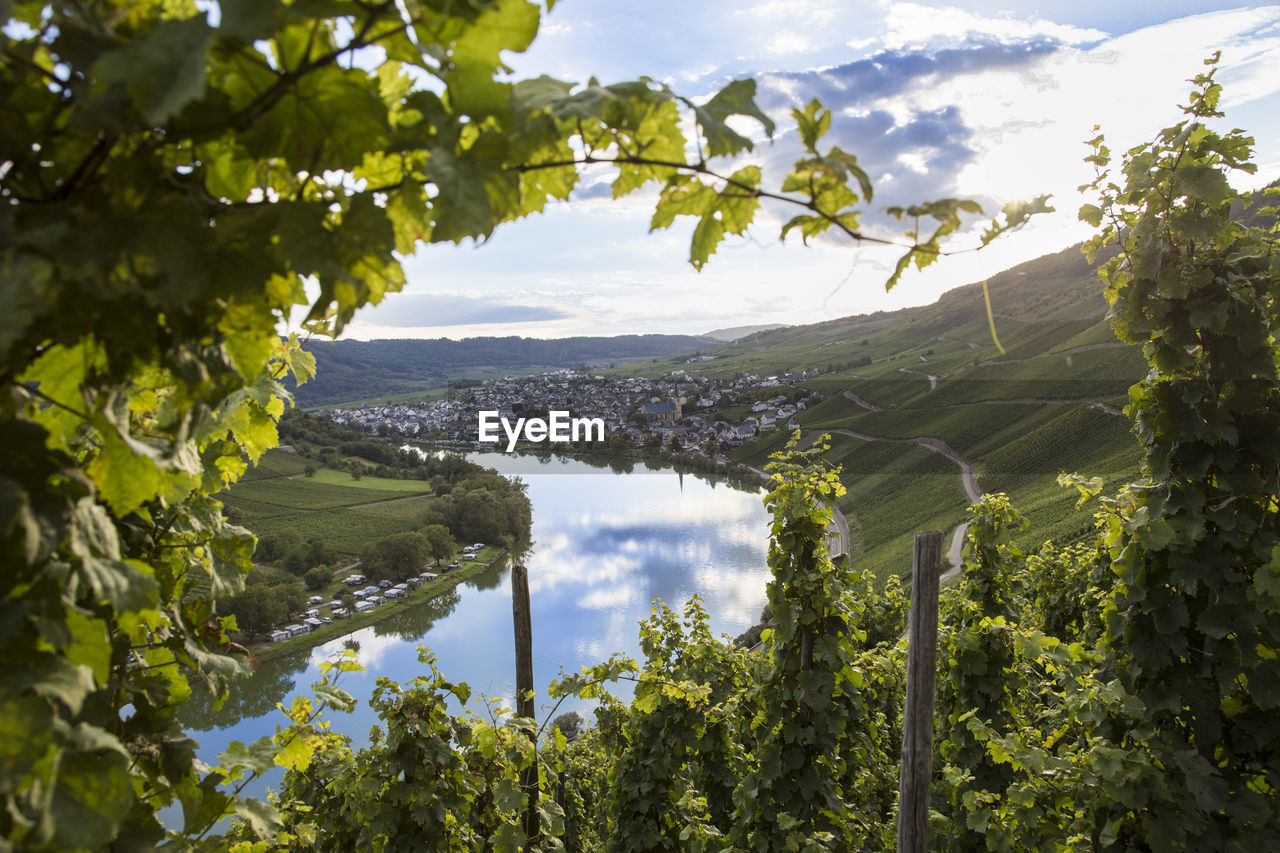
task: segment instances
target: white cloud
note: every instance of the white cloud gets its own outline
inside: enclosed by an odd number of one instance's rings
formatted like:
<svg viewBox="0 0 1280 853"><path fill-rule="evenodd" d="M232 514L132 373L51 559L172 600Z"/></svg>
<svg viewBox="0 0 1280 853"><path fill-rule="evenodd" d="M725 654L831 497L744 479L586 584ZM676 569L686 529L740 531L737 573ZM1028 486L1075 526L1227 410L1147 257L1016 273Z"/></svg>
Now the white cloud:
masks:
<svg viewBox="0 0 1280 853"><path fill-rule="evenodd" d="M810 48L812 44L811 40L805 36L792 31L783 31L769 39L765 47L766 53L776 56L782 56L800 53Z"/></svg>
<svg viewBox="0 0 1280 853"><path fill-rule="evenodd" d="M369 626L327 642L311 649L308 660L309 673L315 675L319 673L321 663L336 661L341 655L347 642L353 641L359 644L359 663L368 670L377 670L387 654L405 645L405 641L393 634L378 635L373 627Z"/></svg>
<svg viewBox="0 0 1280 853"><path fill-rule="evenodd" d="M1011 14L994 17L985 16L954 6L933 6L882 0L886 30L880 41L885 49L892 50L937 46L941 43L955 43L973 39L1006 42L1028 41L1038 38L1047 38L1070 45L1096 42L1106 38L1108 34L1096 29L1060 24L1034 16L1027 18L1016 18Z"/></svg>
<svg viewBox="0 0 1280 853"><path fill-rule="evenodd" d="M579 599L578 606L583 609L600 610L610 610L636 604L641 601L643 594L639 587L632 583L614 585L606 588L593 589Z"/></svg>
<svg viewBox="0 0 1280 853"><path fill-rule="evenodd" d="M560 310L569 316L541 322L411 328L380 327L372 314L353 323L351 336L573 335L654 332L698 333L719 326L766 322L802 323L931 301L939 292L1081 239L1085 231L1075 220L1075 187L1089 178L1081 143L1100 122L1118 152L1174 121L1202 57L1222 48L1225 125L1246 127L1258 138L1261 182L1280 172L1280 6L1207 13L1141 27L1166 12L1104 6L1037 7L1037 14L977 12L997 5L770 0L764 3L679 5L684 28L659 36L650 16L640 22L604 0L582 0L557 7L545 28L545 63L582 64L586 55L624 73L629 63L654 75L707 81L708 92L735 74L755 72L762 85L761 99L771 114L786 119L792 106L819 94L837 113L830 140L855 153L876 181L877 197L871 209L949 195L978 197L997 207L1006 200L1049 192L1062 213L1044 218L978 254L951 257L922 274L911 273L890 295L883 292L884 267L897 260L894 250L819 242L805 250L794 237L785 247L777 242L778 228L794 211L770 204L757 215L752 237L727 239L700 275L687 265L692 222L681 220L670 230L648 234L654 191L608 201L607 169L586 174L589 199L551 206L546 214L500 228L491 243L479 248L429 247L407 265L411 292L464 292L477 299ZM784 131L752 156L779 176L796 156L795 135ZM677 14L675 0L657 0L653 15Z"/></svg>

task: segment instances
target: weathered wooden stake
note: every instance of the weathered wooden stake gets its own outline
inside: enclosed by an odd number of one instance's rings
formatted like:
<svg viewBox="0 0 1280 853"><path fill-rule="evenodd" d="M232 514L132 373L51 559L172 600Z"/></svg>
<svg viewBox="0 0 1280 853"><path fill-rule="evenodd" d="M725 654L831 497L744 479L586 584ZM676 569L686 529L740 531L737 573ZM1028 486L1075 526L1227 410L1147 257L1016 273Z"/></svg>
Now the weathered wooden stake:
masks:
<svg viewBox="0 0 1280 853"><path fill-rule="evenodd" d="M511 585L512 589L516 663L516 715L530 719L534 717L532 650L532 633L527 568L521 564L512 567ZM541 836L538 814L539 786L537 759L533 765L521 771L520 783L527 797L527 806L525 816L525 831L527 843L531 848ZM532 730L527 735L533 741L536 755L536 736Z"/></svg>
<svg viewBox="0 0 1280 853"><path fill-rule="evenodd" d="M918 531L915 536L911 600L908 629L908 655L900 786L897 853L926 853L928 840L927 827L932 769L932 741L934 717L937 645L938 599L942 541L941 531Z"/></svg>

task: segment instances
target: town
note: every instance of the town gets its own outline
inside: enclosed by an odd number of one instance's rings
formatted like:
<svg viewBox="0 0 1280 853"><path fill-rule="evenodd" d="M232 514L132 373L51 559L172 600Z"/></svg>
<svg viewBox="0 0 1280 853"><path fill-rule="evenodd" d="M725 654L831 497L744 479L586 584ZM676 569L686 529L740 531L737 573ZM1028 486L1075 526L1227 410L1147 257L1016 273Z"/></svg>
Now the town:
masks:
<svg viewBox="0 0 1280 853"><path fill-rule="evenodd" d="M796 429L796 414L824 398L822 394L797 386L816 371L790 372L764 377L744 373L727 379L692 375L683 368L655 378L619 378L570 369L561 369L534 376L502 378L471 387L451 388L446 398L431 401L333 410L328 414L336 422L381 435L408 437L471 447L481 445L480 413L515 419L547 416L553 409L572 413L574 417L602 420L608 451L622 451L638 448L710 457L724 464L730 451L778 428Z"/></svg>

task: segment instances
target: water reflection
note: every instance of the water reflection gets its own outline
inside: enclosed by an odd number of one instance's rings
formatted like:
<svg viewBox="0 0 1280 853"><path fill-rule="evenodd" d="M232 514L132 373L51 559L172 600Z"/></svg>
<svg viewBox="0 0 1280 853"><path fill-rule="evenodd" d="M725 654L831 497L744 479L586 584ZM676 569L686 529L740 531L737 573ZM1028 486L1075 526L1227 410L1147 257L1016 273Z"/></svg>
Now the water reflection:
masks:
<svg viewBox="0 0 1280 853"><path fill-rule="evenodd" d="M213 695L201 681L193 680L191 697L181 707L180 716L185 727L190 731L202 732L236 725L241 719L262 717L275 709L276 704L293 689L296 675L309 667L308 654L296 653L259 668L252 677L253 689L243 689L249 682L239 682L220 708L214 709Z"/></svg>
<svg viewBox="0 0 1280 853"><path fill-rule="evenodd" d="M533 619L535 685L544 686L562 670L575 671L618 652L639 656L637 622L647 616L654 598L679 608L695 593L703 597L714 631L734 636L755 622L764 601L768 523L759 495L717 485L700 478L635 464L628 474L571 460L487 454L472 459L527 481L534 517L532 550L522 558L529 569ZM511 697L514 673L509 574L504 563L433 601L316 648L267 662L216 712L208 701L192 701L182 715L187 728L200 732L201 758L210 764L232 739L246 741L271 733L279 721L276 702L287 702L319 678L319 663L340 653L346 643L357 643L366 672L343 674L343 687L360 700L368 696L381 675L404 681L421 673L416 646L430 645L446 678L471 684L474 696ZM354 713L332 718L333 728L363 745L376 718L362 700ZM547 714L551 703L543 703L537 713Z"/></svg>

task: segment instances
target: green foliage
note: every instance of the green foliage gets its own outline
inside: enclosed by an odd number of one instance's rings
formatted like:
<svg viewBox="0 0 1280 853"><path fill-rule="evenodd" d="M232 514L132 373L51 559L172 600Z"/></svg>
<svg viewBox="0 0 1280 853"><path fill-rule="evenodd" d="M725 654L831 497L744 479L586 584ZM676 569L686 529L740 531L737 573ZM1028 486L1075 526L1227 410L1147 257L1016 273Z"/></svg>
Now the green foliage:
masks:
<svg viewBox="0 0 1280 853"><path fill-rule="evenodd" d="M333 570L328 566L322 564L306 571L303 577L303 583L309 590L316 591L323 589L333 582Z"/></svg>
<svg viewBox="0 0 1280 853"><path fill-rule="evenodd" d="M849 726L850 719L869 716L861 690L864 678L854 662L855 645L866 637L854 608L862 605L851 595L854 579L846 556L832 560L826 550L826 529L831 517L823 505L844 493L835 473L816 471L814 465L827 445L821 441L804 451L795 451L770 463L774 488L765 499L774 516L768 557L774 577L767 589L774 627L764 636L772 665L761 687L761 711L752 724L758 731L757 770L743 778L738 795L741 809L737 839L755 849L767 850L766 839L782 840L793 834L812 840L846 838L853 832L852 821L864 821L868 815L849 812L854 799L844 786L859 775L850 768L868 764L875 749L862 726Z"/></svg>
<svg viewBox="0 0 1280 853"><path fill-rule="evenodd" d="M394 534L381 540L366 545L361 554L361 564L363 573L373 580L402 578L420 571L431 554L430 544L427 539L421 532L414 531Z"/></svg>
<svg viewBox="0 0 1280 853"><path fill-rule="evenodd" d="M551 82L508 83L500 54L525 48L538 28L538 7L515 0L482 8L415 6L405 17L397 4L224 3L215 24L193 4L104 2L84 9L22 1L5 5L0 121L5 126L1 263L7 319L0 342L5 459L3 512L7 667L1 705L5 730L48 733L34 740L6 737L3 836L24 849L148 846L166 838L154 813L181 799L187 815L182 836L205 834L226 811L249 810L257 827L270 831L269 813L216 791L220 776L202 771L173 717L193 677L219 681L245 669L217 605L240 592L254 546L251 535L225 521L212 495L233 482L275 442L288 379L306 381L315 366L295 335L279 339L276 326L304 305L308 331L330 334L404 282L396 252L411 252L416 242L486 238L494 227L566 196L576 179L572 164L549 165L570 153L569 138L585 126L595 138L654 140L683 151L675 127L640 127L633 118L672 100L646 83L616 91L617 110ZM747 107L736 88L701 121L709 128ZM442 82L437 90L414 89L406 64ZM307 304L303 281L316 281L319 296ZM716 150L739 144L720 132Z"/></svg>
<svg viewBox="0 0 1280 853"><path fill-rule="evenodd" d="M994 792L1002 792L1010 783L1010 767L989 754L982 737L969 729L965 721L976 718L992 731L1007 731L1013 720L1012 698L1026 686L1014 679L1011 621L1015 614L1017 593L1010 579L1024 573L1023 554L1009 544L1013 533L1025 527L1025 522L1009 505L1005 495L989 495L971 509L971 521L966 540L962 578L948 622L949 631L939 644L940 675L937 702L941 710L940 729L947 734L938 742L938 754L948 767L962 767L966 783L954 791L949 811L958 849L971 849L982 844L985 828L975 831L972 825Z"/></svg>
<svg viewBox="0 0 1280 853"><path fill-rule="evenodd" d="M1143 450L1142 480L1113 506L1105 539L1118 575L1105 609L1106 636L1134 708L1114 720L1112 735L1144 771L1134 780L1107 779L1111 791L1121 784L1141 791L1144 808L1109 807L1108 830L1121 844L1144 838L1157 847L1265 845L1279 843L1280 728L1275 723L1280 695L1280 599L1273 594L1280 535L1276 522L1280 482L1275 460L1280 452L1280 383L1276 363L1278 259L1276 226L1250 227L1238 220L1238 210L1260 204L1227 184L1229 171L1253 172L1252 139L1237 130L1221 135L1204 122L1217 118L1220 90L1213 67L1197 77L1185 120L1163 131L1154 142L1127 151L1114 178L1102 136L1092 141L1102 204L1080 214L1104 223L1089 251L1113 244L1119 251L1103 268L1118 337L1141 345L1152 370L1130 393L1129 409Z"/></svg>
<svg viewBox="0 0 1280 853"><path fill-rule="evenodd" d="M647 661L637 675L635 698L625 720L620 720L605 792L606 845L613 850L646 851L677 848L694 849L726 834L732 822L734 789L745 766L745 756L737 735L745 713L742 694L751 681L752 663L745 652L724 645L710 635L707 616L696 597L685 606L683 620L664 607L656 609L650 619L641 624L641 645Z"/></svg>
<svg viewBox="0 0 1280 853"><path fill-rule="evenodd" d="M519 786L519 771L537 761L532 742L525 736L528 721L517 719L486 723L471 717L452 717L445 706L446 696L465 702L469 696L467 685L447 683L434 667L435 660L424 652L420 658L432 673L403 686L381 678L371 700L381 722L367 748L352 753L346 737L328 734L326 747L310 765L294 768L285 777L281 797L288 832L297 839L284 849L308 849L319 840L330 849L420 850L428 839L432 850L519 850L524 839L514 835L525 805ZM554 800L542 802L547 832L561 835L561 813ZM565 741L554 737L548 757L556 755Z"/></svg>
<svg viewBox="0 0 1280 853"><path fill-rule="evenodd" d="M308 480L292 470L297 454L274 451L264 455L265 463L279 472L261 471L261 466L219 497L237 513L237 521L261 537L255 560L284 567L300 576L316 564L345 565L358 556L365 545L401 532L427 531L431 525L463 527L464 515L457 507L478 504L483 495L459 504L448 498L438 501L430 492L452 490L445 478L455 478L460 497L473 488L484 489L496 503L470 520L467 541L503 542L507 536L514 545L527 539L531 516L523 486L450 453L442 458L412 456L413 468L397 468L394 473L414 473L411 479L364 478L352 482L350 475L325 468ZM306 428L322 419L306 416L301 426L298 418L290 418L288 430L308 447L315 447L313 440L342 440L341 436L323 435ZM450 554L437 532L436 550L430 556L439 562Z"/></svg>
<svg viewBox="0 0 1280 853"><path fill-rule="evenodd" d="M1263 593L1274 570L1277 507L1275 395L1280 389L1275 368L1275 232L1241 223L1237 212L1258 204L1228 188L1226 170L1247 170L1249 141L1237 131L1221 136L1200 123L1215 116L1218 90L1211 71L1197 78L1186 120L1126 154L1119 184L1109 178L1110 157L1100 136L1092 142L1102 204L1083 208L1080 217L1103 226L1089 250L1117 249L1102 271L1118 337L1141 344L1151 371L1130 390L1129 413L1143 452L1142 480L1109 499L1099 478L1062 477L1086 501L1101 505L1095 544L1023 558L1010 549L1006 531L1015 518L997 497L982 506L943 647L949 650L939 707L948 725L939 744L944 784L934 802L951 818L939 826L942 849L1237 849L1274 842L1280 817L1275 796L1280 743L1275 724L1277 600Z"/></svg>
<svg viewBox="0 0 1280 853"><path fill-rule="evenodd" d="M437 524L431 524L423 528L420 532L426 540L428 553L437 565L454 554L456 547L456 543L453 537L445 526Z"/></svg>
<svg viewBox="0 0 1280 853"><path fill-rule="evenodd" d="M290 615L302 609L304 598L301 589L295 584L269 586L262 584L249 584L241 593L226 600L221 608L236 620L237 629L253 637L263 636L276 626L285 622Z"/></svg>
<svg viewBox="0 0 1280 853"><path fill-rule="evenodd" d="M571 711L560 714L551 721L552 725L558 729L568 742L573 742L582 732L584 721L580 714L575 711Z"/></svg>
<svg viewBox="0 0 1280 853"><path fill-rule="evenodd" d="M386 727L366 755L356 755L317 720L321 709L355 704L328 676L286 710L287 726L204 767L175 717L196 678L218 693L249 661L228 639L227 604L243 591L255 540L223 517L219 495L276 444L289 382L306 382L316 365L296 334L276 334L299 308L308 334L332 334L405 282L399 259L422 242L477 240L572 193L579 165L608 164L617 196L660 183L653 228L694 216L691 263L700 268L727 235L744 233L764 196L806 209L783 228L811 238L833 228L861 241L857 213L872 191L851 154L818 147L831 115L815 102L795 115L807 152L775 194L752 166L721 176L705 159L747 152L754 141L728 123L736 115L774 132L742 80L697 106L651 80L609 85L509 79L502 52L525 50L538 30L540 7L522 0L472 4L223 2L215 19L190 2L61 4L16 0L2 7L0 287L8 313L1 333L0 646L7 664L0 678L0 838L18 850L226 846L213 830L232 814L246 848L402 849L425 843L518 850L519 770L539 765L544 781L573 767L571 827L604 818L571 842L645 849L827 849L887 847L893 802L894 767L902 665L894 638L901 600L877 604L866 576L825 552L826 501L840 497L835 475L810 468L811 451L776 463L767 660L711 640L695 602L681 620L662 610L645 626L646 666L616 660L556 688L592 698L607 679L637 679L634 704L606 703L598 729L563 759L563 736L535 756L529 719L491 725L449 717L443 697L467 693L432 674L405 689L384 681L374 699ZM1275 236L1235 224L1225 169L1250 169L1248 138L1208 130L1220 93L1211 73L1199 78L1186 121L1126 156L1119 184L1099 176L1102 203L1083 212L1120 251L1105 270L1120 339L1141 342L1153 373L1130 394L1147 480L1108 508L1107 547L1117 571L1098 648L1067 644L1033 626L1018 583L1002 576L1001 513L989 513L974 533L974 600L954 624L961 694L977 703L947 755L945 802L965 824L946 843L1008 847L1275 846L1280 758L1276 498ZM513 540L528 529L528 502L454 470L440 474L463 539L474 517ZM939 223L930 236L913 226L893 278L934 261L973 203L946 198L899 212ZM247 779L275 765L290 771L278 806L241 797ZM1030 610L1088 638L1092 627L1045 594ZM549 848L566 834L560 808L544 797L540 833ZM1045 205L1009 206L983 243ZM426 539L397 553L385 565L421 565ZM178 805L182 826L166 831L156 814ZM1092 160L1110 163L1100 138Z"/></svg>
<svg viewBox="0 0 1280 853"><path fill-rule="evenodd" d="M902 629L903 603L900 587L881 599L863 574L850 570L845 557L833 562L825 551L827 512L818 499L832 500L839 488L834 474L811 467L822 447L798 453L793 448L776 456L773 492L768 497L774 514L768 630L764 630L765 655L711 638L698 600L686 604L683 619L662 606L640 627L645 663L615 659L551 685L550 694L602 699L596 728L570 747L568 762L576 770L566 782L566 848L626 850L835 849L881 846L890 835L883 831L893 807L893 778L865 774L865 768L889 760L900 746L891 724L902 699L902 658L896 644ZM602 685L620 678L636 681L635 699L627 706L601 695Z"/></svg>

